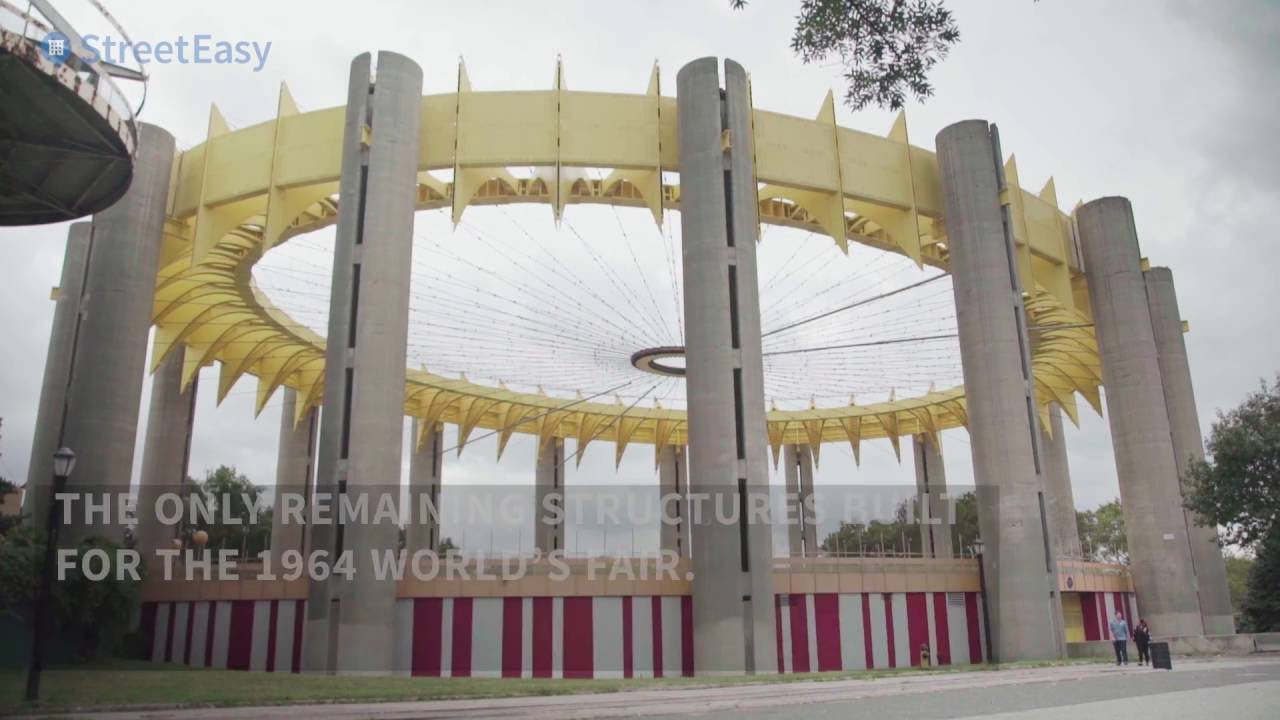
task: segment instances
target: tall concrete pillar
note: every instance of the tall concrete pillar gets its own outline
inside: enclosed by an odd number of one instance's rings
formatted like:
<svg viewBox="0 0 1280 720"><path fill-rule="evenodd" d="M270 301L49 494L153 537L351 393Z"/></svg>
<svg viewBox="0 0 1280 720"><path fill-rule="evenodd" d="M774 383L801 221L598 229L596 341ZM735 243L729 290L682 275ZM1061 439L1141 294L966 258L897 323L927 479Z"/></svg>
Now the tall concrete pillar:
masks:
<svg viewBox="0 0 1280 720"><path fill-rule="evenodd" d="M783 447L784 472L788 502L795 502L796 514L787 513L789 553L793 557L816 556L818 547L814 512L809 511L812 506L814 459L811 447L806 444L788 444Z"/></svg>
<svg viewBox="0 0 1280 720"><path fill-rule="evenodd" d="M410 519L406 532L406 549L409 554L425 549L435 551L440 538L437 517L429 513L439 511L442 476L443 432L441 425L437 424L427 435L422 447L414 449L410 456L409 487ZM419 434L419 420L415 418L412 424L411 438L415 441Z"/></svg>
<svg viewBox="0 0 1280 720"><path fill-rule="evenodd" d="M696 674L776 672L776 659L771 534L767 520L753 510L768 506L767 448L756 252L759 233L751 106L747 75L739 64L725 60L723 91L716 58L703 58L685 65L678 73L677 86L684 302L686 341L690 491L708 496L705 513L694 512L691 527L693 576L692 596ZM713 510L717 506L727 509L720 519Z"/></svg>
<svg viewBox="0 0 1280 720"><path fill-rule="evenodd" d="M161 249L175 145L174 137L163 129L141 123L134 175L129 190L116 204L94 216L89 258L80 305L81 318L71 367L62 445L76 452L77 464L67 484L67 492L120 495L130 491L135 442L159 258ZM124 524L85 526L76 518L64 534L64 545L72 545L85 537L97 535L122 543Z"/></svg>
<svg viewBox="0 0 1280 720"><path fill-rule="evenodd" d="M564 508L564 477L563 473L565 453L563 438L555 437L539 448L535 476L534 538L535 548L544 555L556 551L563 551L565 538L563 516L552 511L553 507Z"/></svg>
<svg viewBox="0 0 1280 720"><path fill-rule="evenodd" d="M1175 458L1179 476L1185 482L1192 464L1204 458L1203 444L1175 288L1170 270L1164 267L1154 267L1144 273L1147 295ZM1198 525L1197 515L1184 507L1205 635L1234 634L1235 628L1226 577L1225 562L1218 544L1216 527Z"/></svg>
<svg viewBox="0 0 1280 720"><path fill-rule="evenodd" d="M47 522L53 466L53 456L62 441L68 387L80 313L81 298L91 239L92 224L88 221L70 224L53 317L52 327L37 413L23 506L26 522L37 528L43 528Z"/></svg>
<svg viewBox="0 0 1280 720"><path fill-rule="evenodd" d="M275 493L275 510L272 517L271 551L275 569L279 571L284 553L288 551L306 552L306 508L310 507L310 496L315 465L316 437L319 415L318 410L312 406L295 425L295 418L298 395L296 389L285 387L283 395L277 454ZM287 502L300 507L302 523L297 522L299 518L286 516L284 509Z"/></svg>
<svg viewBox="0 0 1280 720"><path fill-rule="evenodd" d="M396 53L379 52L374 82L371 54L361 54L352 62L346 112L326 359L324 406L322 414L317 493L362 494L372 509L389 500L398 508L410 280L423 73L414 62ZM309 593L303 666L309 670L349 672L389 670L393 667L395 579L375 579L370 554L397 550L399 529L393 520L366 524L314 525L313 550L326 549L337 557L350 550L354 572L349 579L335 574L326 582L313 582Z"/></svg>
<svg viewBox="0 0 1280 720"><path fill-rule="evenodd" d="M1041 441L1046 510L1051 540L1059 558L1079 558L1083 556L1078 531L1061 409L1055 402L1050 407L1050 428L1042 428Z"/></svg>
<svg viewBox="0 0 1280 720"><path fill-rule="evenodd" d="M941 448L932 435L925 433L912 435L912 445L915 468L917 495L921 503L919 514L921 553L924 558L953 558L952 528L949 509L953 499L948 496L945 471Z"/></svg>
<svg viewBox="0 0 1280 720"><path fill-rule="evenodd" d="M136 547L142 554L145 562L158 560L155 550L170 547L180 528L159 523L155 510L157 501L162 494L182 492L186 484L197 393L198 377L184 390L181 385L185 350L177 347L153 373L149 412L146 428L137 506Z"/></svg>
<svg viewBox="0 0 1280 720"><path fill-rule="evenodd" d="M1159 363L1140 260L1139 244L1131 206L1126 198L1107 197L1082 205L1076 215L1101 361L1106 400L1125 521L1131 565L1139 607L1158 636L1203 634L1195 577Z"/></svg>
<svg viewBox="0 0 1280 720"><path fill-rule="evenodd" d="M689 557L690 550L689 529L689 519L687 503L688 491L688 473L687 450L682 446L664 445L658 453L660 498L663 503L664 520L660 525L660 550L673 552L680 557Z"/></svg>
<svg viewBox="0 0 1280 720"><path fill-rule="evenodd" d="M987 547L984 568L994 656L1000 662L1057 657L1062 651L1061 615L1055 564L1046 526L1038 443L1039 432L1020 282L1015 271L1013 240L1007 233L1007 208L998 201L1005 184L995 127L979 119L950 125L936 136L968 414L981 534Z"/></svg>

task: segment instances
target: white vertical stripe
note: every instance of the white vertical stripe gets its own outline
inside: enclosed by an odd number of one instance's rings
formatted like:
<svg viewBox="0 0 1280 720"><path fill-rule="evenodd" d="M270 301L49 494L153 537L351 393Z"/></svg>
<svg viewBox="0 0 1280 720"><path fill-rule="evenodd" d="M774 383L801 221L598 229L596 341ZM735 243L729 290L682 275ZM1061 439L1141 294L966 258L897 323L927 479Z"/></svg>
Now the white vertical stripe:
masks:
<svg viewBox="0 0 1280 720"><path fill-rule="evenodd" d="M526 597L521 600L522 606L521 669L520 676L524 678L531 678L533 671L533 598Z"/></svg>
<svg viewBox="0 0 1280 720"><path fill-rule="evenodd" d="M188 623L191 621L190 614L190 603L186 602L175 603L176 613L174 627L172 662L180 664L184 663Z"/></svg>
<svg viewBox="0 0 1280 720"><path fill-rule="evenodd" d="M212 667L218 669L226 669L227 665L231 620L232 603L227 601L218 601L215 606L213 619L214 623Z"/></svg>
<svg viewBox="0 0 1280 720"><path fill-rule="evenodd" d="M897 667L901 668L910 667L911 651L906 597L905 593L892 593L892 603L895 649L895 659Z"/></svg>
<svg viewBox="0 0 1280 720"><path fill-rule="evenodd" d="M930 592L925 592L928 646L929 644L930 657L928 665L933 666L938 666L938 647L937 624L934 616L935 610L935 597L936 593ZM926 664L922 660L922 665Z"/></svg>
<svg viewBox="0 0 1280 720"><path fill-rule="evenodd" d="M275 672L292 673L292 652L294 640L294 628L298 602L294 600L283 599L278 602L275 654L273 661ZM401 632L400 634L412 635L408 633Z"/></svg>
<svg viewBox="0 0 1280 720"><path fill-rule="evenodd" d="M839 594L838 599L838 608L840 628L841 665L843 670L866 669L865 646L862 617L862 596L858 594Z"/></svg>
<svg viewBox="0 0 1280 720"><path fill-rule="evenodd" d="M393 666L393 673L402 676L412 675L412 658L414 631L414 608L415 600L411 598L400 598L395 603L395 628ZM284 616L282 604L280 617L283 623ZM277 661L276 670L280 669L279 659Z"/></svg>
<svg viewBox="0 0 1280 720"><path fill-rule="evenodd" d="M451 665L453 625L453 598L443 598L441 621L441 677L451 677Z"/></svg>
<svg viewBox="0 0 1280 720"><path fill-rule="evenodd" d="M564 606L562 597L554 597L552 608L552 678L563 678L563 648Z"/></svg>
<svg viewBox="0 0 1280 720"><path fill-rule="evenodd" d="M953 605L948 601L947 608L948 636L949 636L952 664L967 664L971 662L978 662L981 660L970 658L967 617L965 604Z"/></svg>
<svg viewBox="0 0 1280 720"><path fill-rule="evenodd" d="M168 635L168 620L172 603L157 603L155 622L155 629L153 635L152 662L163 662Z"/></svg>
<svg viewBox="0 0 1280 720"><path fill-rule="evenodd" d="M632 668L634 677L653 677L652 609L653 603L659 601L653 597L633 597L632 602Z"/></svg>
<svg viewBox="0 0 1280 720"><path fill-rule="evenodd" d="M614 679L623 677L623 650L622 599L618 597L594 597L592 603L593 677Z"/></svg>
<svg viewBox="0 0 1280 720"><path fill-rule="evenodd" d="M503 615L503 598L497 597L472 599L472 629L471 633L472 649L471 676L476 677L501 677L502 661Z"/></svg>
<svg viewBox="0 0 1280 720"><path fill-rule="evenodd" d="M206 641L210 617L209 608L211 604L203 600L196 603L191 622L193 623L190 659L192 667L204 667L206 652Z"/></svg>
<svg viewBox="0 0 1280 720"><path fill-rule="evenodd" d="M809 667L811 672L818 672L818 666L815 597L812 593L804 595L806 606L806 614Z"/></svg>
<svg viewBox="0 0 1280 720"><path fill-rule="evenodd" d="M876 669L889 668L888 657L888 647L887 626L883 593L870 593L865 597L870 606L870 614L873 656L873 664Z"/></svg>
<svg viewBox="0 0 1280 720"><path fill-rule="evenodd" d="M270 618L271 600L258 600L253 603L253 629L249 669L257 671L265 671L270 632Z"/></svg>
<svg viewBox="0 0 1280 720"><path fill-rule="evenodd" d="M780 620L782 651L782 667L778 669L780 673L795 672L794 667L791 612L790 603L798 601L798 596L794 594L785 595L787 602L781 605L778 611L781 615Z"/></svg>
<svg viewBox="0 0 1280 720"><path fill-rule="evenodd" d="M663 677L679 677L682 673L682 598L678 596L665 596L661 598Z"/></svg>

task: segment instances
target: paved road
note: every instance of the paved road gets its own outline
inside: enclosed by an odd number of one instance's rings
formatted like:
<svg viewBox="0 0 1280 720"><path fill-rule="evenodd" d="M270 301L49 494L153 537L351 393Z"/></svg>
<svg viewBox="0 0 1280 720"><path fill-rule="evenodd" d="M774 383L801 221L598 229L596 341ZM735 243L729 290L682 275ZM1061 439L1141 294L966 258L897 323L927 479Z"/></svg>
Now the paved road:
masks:
<svg viewBox="0 0 1280 720"><path fill-rule="evenodd" d="M1172 720L1209 717L1217 720L1280 717L1280 657L1255 657L1218 660L1178 660L1174 672L1155 671L1135 666L1086 665L991 672L974 671L861 680L828 681L674 690L655 690L589 695L456 701L323 705L194 710L160 710L138 713L108 713L83 716L112 720L141 717L151 720L207 720L213 718L295 718L304 714L308 720L404 720L412 718L532 718L677 717L693 715L710 718L821 718L874 717L878 720L990 717L1015 717L1039 720L1138 717Z"/></svg>

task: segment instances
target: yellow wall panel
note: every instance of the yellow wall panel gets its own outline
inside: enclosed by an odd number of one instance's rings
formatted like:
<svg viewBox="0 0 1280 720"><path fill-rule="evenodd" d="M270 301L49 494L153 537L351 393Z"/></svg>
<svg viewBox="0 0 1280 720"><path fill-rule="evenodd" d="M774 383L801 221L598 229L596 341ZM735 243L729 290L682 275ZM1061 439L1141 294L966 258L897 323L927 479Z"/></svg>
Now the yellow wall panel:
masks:
<svg viewBox="0 0 1280 720"><path fill-rule="evenodd" d="M458 165L462 167L551 165L557 162L557 92L549 90L516 92L469 92L462 95L458 134Z"/></svg>
<svg viewBox="0 0 1280 720"><path fill-rule="evenodd" d="M830 125L814 120L757 110L754 114L756 173L761 182L833 192L838 191L840 182L832 158L835 153L835 143Z"/></svg>
<svg viewBox="0 0 1280 720"><path fill-rule="evenodd" d="M425 96L422 102L422 121L420 127L420 152L419 169L452 169L454 165L454 155L456 136L455 132L457 116L457 93Z"/></svg>
<svg viewBox="0 0 1280 720"><path fill-rule="evenodd" d="M340 172L342 139L345 120L345 107L335 107L288 117L283 120L276 158L276 182L283 187L331 181L337 178Z"/></svg>
<svg viewBox="0 0 1280 720"><path fill-rule="evenodd" d="M206 146L212 148L206 173L206 185L202 198L205 205L215 205L253 193L260 193L267 185L270 173L272 148L275 132L275 120L255 125L214 139Z"/></svg>
<svg viewBox="0 0 1280 720"><path fill-rule="evenodd" d="M657 98L649 96L583 92L565 92L562 96L560 110L560 163L565 165L654 169L658 164L659 122Z"/></svg>
<svg viewBox="0 0 1280 720"><path fill-rule="evenodd" d="M886 204L902 209L912 208L912 186L905 155L901 144L885 138L840 127L837 133L841 159L841 175L845 195L857 199Z"/></svg>

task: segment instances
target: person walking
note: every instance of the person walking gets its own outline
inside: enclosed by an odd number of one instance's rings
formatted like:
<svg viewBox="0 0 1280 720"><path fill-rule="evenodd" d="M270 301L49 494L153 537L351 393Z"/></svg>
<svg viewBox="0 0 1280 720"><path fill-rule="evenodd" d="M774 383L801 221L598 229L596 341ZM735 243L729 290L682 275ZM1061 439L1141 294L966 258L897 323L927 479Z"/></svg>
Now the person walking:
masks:
<svg viewBox="0 0 1280 720"><path fill-rule="evenodd" d="M1138 651L1139 661L1139 665L1149 664L1151 660L1149 650L1151 637L1150 633L1150 629L1145 619L1140 618L1138 625L1134 628L1133 635L1134 641Z"/></svg>
<svg viewBox="0 0 1280 720"><path fill-rule="evenodd" d="M1116 659L1117 666L1128 664L1127 643L1130 636L1130 629L1128 623L1118 611L1109 623L1109 628L1112 636Z"/></svg>

